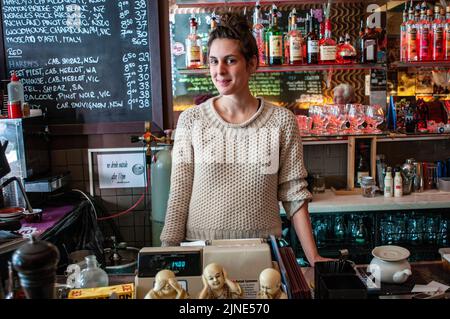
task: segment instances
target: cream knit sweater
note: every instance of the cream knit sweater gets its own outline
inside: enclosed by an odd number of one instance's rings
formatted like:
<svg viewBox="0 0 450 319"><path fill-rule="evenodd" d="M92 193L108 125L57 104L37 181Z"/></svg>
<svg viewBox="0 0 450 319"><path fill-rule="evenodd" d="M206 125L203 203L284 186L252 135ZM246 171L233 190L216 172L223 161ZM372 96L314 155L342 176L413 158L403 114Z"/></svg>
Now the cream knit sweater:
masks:
<svg viewBox="0 0 450 319"><path fill-rule="evenodd" d="M249 120L240 124L231 124L223 120L213 108L213 98L202 104L184 111L179 118L174 143L170 194L164 227L160 238L163 246L174 246L185 240L229 239L236 238L264 238L270 235L281 236L281 222L278 204L281 200L286 208L294 202L312 198L307 190L305 178L308 175L303 163L303 149L295 117L291 111L262 101L259 109Z"/></svg>

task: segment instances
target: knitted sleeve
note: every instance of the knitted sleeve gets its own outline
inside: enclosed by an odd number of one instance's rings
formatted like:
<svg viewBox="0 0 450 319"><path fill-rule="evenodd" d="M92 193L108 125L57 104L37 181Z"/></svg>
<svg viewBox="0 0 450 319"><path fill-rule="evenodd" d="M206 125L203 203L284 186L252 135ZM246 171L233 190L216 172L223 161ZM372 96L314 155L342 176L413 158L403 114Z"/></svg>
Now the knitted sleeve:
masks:
<svg viewBox="0 0 450 319"><path fill-rule="evenodd" d="M308 173L304 165L303 156L303 147L299 130L296 122L295 115L286 109L281 123L282 129L280 140L280 166L278 180L278 200L282 202L288 216L291 217L303 204L305 200L309 201L312 197L311 193L307 189L307 183L305 179Z"/></svg>
<svg viewBox="0 0 450 319"><path fill-rule="evenodd" d="M178 121L172 153L171 187L170 192L164 226L160 237L162 246L178 246L185 238L186 224L191 197L194 171L194 159L191 134L194 119L193 114L193 110L189 109L181 114Z"/></svg>

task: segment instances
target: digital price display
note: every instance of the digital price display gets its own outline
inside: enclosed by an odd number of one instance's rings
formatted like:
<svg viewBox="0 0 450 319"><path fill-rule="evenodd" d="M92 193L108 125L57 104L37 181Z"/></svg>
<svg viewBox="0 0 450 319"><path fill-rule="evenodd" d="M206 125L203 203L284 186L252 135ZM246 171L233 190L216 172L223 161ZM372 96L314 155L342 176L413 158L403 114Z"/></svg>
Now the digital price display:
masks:
<svg viewBox="0 0 450 319"><path fill-rule="evenodd" d="M186 252L182 251L178 252L146 252L139 255L138 260L138 277L153 277L160 271L165 269L173 271L176 276L200 276L202 273L202 257L200 251Z"/></svg>

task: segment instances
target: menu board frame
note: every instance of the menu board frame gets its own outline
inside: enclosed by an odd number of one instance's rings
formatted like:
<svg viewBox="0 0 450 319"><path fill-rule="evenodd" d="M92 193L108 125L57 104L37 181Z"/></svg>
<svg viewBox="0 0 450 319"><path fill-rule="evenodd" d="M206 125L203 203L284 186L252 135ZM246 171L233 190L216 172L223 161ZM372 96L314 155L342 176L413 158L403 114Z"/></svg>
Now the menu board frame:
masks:
<svg viewBox="0 0 450 319"><path fill-rule="evenodd" d="M152 131L159 131L166 128L170 120L164 110L162 79L162 70L164 66L162 64L161 53L163 45L160 36L160 1L156 1L146 0L147 6L148 28L148 43L147 50L150 54L151 61L150 66L151 79L150 83L151 93L151 109ZM69 124L63 122L50 124L50 130L51 134L60 135L83 135L113 133L126 133L144 131L144 120L142 121L105 122L81 123ZM5 82L8 82L7 65L7 56L4 40L0 41L0 76L2 76L4 87L6 87ZM0 31L2 35L4 34L3 21L3 15L0 13ZM0 10L3 10L3 2L0 2Z"/></svg>

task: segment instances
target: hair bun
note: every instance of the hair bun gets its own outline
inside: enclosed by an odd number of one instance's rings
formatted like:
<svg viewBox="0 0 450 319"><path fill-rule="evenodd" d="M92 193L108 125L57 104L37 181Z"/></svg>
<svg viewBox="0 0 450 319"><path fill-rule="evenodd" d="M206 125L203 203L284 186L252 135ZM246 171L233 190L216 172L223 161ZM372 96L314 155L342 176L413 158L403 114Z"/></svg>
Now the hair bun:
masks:
<svg viewBox="0 0 450 319"><path fill-rule="evenodd" d="M246 17L244 15L236 13L227 13L221 16L221 24L222 26L230 28L241 31L250 31L251 28Z"/></svg>

